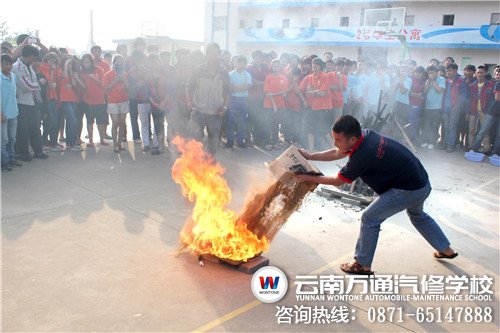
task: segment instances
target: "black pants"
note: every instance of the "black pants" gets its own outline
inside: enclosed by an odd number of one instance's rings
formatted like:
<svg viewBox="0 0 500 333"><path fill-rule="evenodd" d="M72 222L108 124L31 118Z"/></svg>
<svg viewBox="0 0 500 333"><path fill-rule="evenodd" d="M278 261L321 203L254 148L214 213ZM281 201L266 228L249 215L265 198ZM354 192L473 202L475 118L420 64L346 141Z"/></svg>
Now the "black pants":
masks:
<svg viewBox="0 0 500 333"><path fill-rule="evenodd" d="M133 139L134 140L141 139L138 121L138 103L135 99L131 99L129 100L130 120L132 129Z"/></svg>
<svg viewBox="0 0 500 333"><path fill-rule="evenodd" d="M29 105L18 104L19 111L16 141L16 153L22 156L25 156L29 154L29 145L30 145L35 155L41 153L42 153L42 146L40 130L40 108L36 105L31 106Z"/></svg>
<svg viewBox="0 0 500 333"><path fill-rule="evenodd" d="M83 128L83 119L86 110L85 103L79 101L76 105L75 109L76 127L76 137L77 145L81 140L81 136Z"/></svg>

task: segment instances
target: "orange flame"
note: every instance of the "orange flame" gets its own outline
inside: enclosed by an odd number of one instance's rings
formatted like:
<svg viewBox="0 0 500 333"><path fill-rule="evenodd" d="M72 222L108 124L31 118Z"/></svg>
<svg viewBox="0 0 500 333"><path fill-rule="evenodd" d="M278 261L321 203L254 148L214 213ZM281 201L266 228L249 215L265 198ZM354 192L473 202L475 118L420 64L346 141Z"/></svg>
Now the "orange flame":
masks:
<svg viewBox="0 0 500 333"><path fill-rule="evenodd" d="M191 222L186 224L181 232L181 241L192 250L200 254L210 254L223 259L229 259L237 261L245 261L268 249L269 243L265 236L260 239L249 230L246 223L238 220L237 213L227 208L231 200L231 192L223 176L224 168L218 163L214 163L212 156L203 150L203 144L194 140L186 141L179 137L175 137L173 141L182 155L175 162L172 168L172 176L175 182L181 185L183 195L195 204Z"/></svg>

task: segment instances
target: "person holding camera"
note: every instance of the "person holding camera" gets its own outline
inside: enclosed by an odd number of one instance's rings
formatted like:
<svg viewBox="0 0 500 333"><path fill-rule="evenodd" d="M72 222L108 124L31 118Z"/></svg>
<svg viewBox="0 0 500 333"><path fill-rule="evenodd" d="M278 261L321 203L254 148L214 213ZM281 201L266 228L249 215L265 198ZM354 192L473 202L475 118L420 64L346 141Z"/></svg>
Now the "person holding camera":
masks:
<svg viewBox="0 0 500 333"><path fill-rule="evenodd" d="M31 45L39 49L39 54L42 58L43 57L49 52L48 48L44 45L43 45L38 37L31 36L27 34L21 34L17 37L16 42L17 46L16 48L12 50L12 52L11 56L12 56L14 61L15 61L21 56L24 46Z"/></svg>

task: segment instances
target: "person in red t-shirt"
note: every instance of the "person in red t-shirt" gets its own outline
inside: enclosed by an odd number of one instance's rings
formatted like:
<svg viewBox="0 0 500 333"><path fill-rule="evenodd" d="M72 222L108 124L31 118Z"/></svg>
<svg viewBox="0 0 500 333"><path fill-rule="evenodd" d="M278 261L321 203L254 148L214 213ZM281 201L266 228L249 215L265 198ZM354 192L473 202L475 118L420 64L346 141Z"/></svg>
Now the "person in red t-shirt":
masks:
<svg viewBox="0 0 500 333"><path fill-rule="evenodd" d="M94 147L93 138L93 134L94 118L97 125L100 138L100 142L102 146L106 146L110 145L105 140L105 128L107 120L106 105L104 97L104 89L102 84L102 80L104 75L102 69L94 64L92 56L89 53L82 56L82 79L84 83L83 100L83 104L87 121L87 127L89 140L88 147Z"/></svg>
<svg viewBox="0 0 500 333"><path fill-rule="evenodd" d="M95 66L102 69L102 73L104 74L111 70L111 64L103 59L101 58L102 52L102 51L100 46L95 46L91 48L91 53L94 60ZM104 108L104 113L106 116L106 122L104 130L105 130L105 137L109 139L111 138L106 134L107 132L107 127L109 124L109 119L106 112L106 108ZM106 99L106 95L105 98L106 104Z"/></svg>
<svg viewBox="0 0 500 333"><path fill-rule="evenodd" d="M333 141L330 134L331 120L330 111L332 107L332 101L329 93L330 89L330 80L327 73L323 72L325 64L321 59L315 58L312 62L313 73L306 76L299 85L300 94L304 104L310 108L306 112L307 133L310 151L315 149L315 138L319 146L319 138L325 138L329 147L333 146Z"/></svg>
<svg viewBox="0 0 500 333"><path fill-rule="evenodd" d="M73 87L75 93L78 98L78 101L75 108L76 126L76 143L80 146L83 142L81 136L83 128L83 120L85 113L85 108L83 100L84 96L85 88L85 84L82 78L82 63L81 59L76 56L73 56L74 61L73 62L73 66L75 73L75 78L78 84Z"/></svg>
<svg viewBox="0 0 500 333"><path fill-rule="evenodd" d="M77 151L81 151L82 147L77 142L77 123L75 113L76 105L79 99L75 92L77 85L81 83L77 70L76 59L69 55L63 58L62 65L63 72L59 84L58 82L59 90L59 95L61 103L61 108L65 114L66 124L66 148Z"/></svg>
<svg viewBox="0 0 500 333"><path fill-rule="evenodd" d="M347 88L347 77L342 73L345 63L342 59L338 59L334 64L334 71L327 73L330 80L330 94L332 102L332 106L331 121L332 125L342 114L342 109L344 105L344 97L343 95ZM336 64L338 60L339 64Z"/></svg>
<svg viewBox="0 0 500 333"><path fill-rule="evenodd" d="M123 56L119 55L115 55L112 61L113 69L105 74L103 80L103 86L108 98L107 112L111 116L112 122L112 130L111 130L114 147L114 151L118 153L119 152L125 150L121 145L122 140L120 138L127 137L125 136L126 122L126 116L129 111L128 96L127 89L128 83L127 74L125 71L125 60Z"/></svg>
<svg viewBox="0 0 500 333"><path fill-rule="evenodd" d="M96 67L100 67L103 71L105 73L112 69L111 68L110 64L109 64L101 58L102 52L102 50L100 46L94 45L91 49L91 53Z"/></svg>
<svg viewBox="0 0 500 333"><path fill-rule="evenodd" d="M60 151L61 147L58 143L58 121L57 110L59 101L58 90L58 82L62 74L58 63L57 54L50 52L43 57L43 62L38 69L46 81L47 89L46 101L48 118L44 122L44 136L47 135L50 139L49 143L53 151ZM47 133L45 133L45 123L47 123Z"/></svg>
<svg viewBox="0 0 500 333"><path fill-rule="evenodd" d="M248 123L248 130L249 134L245 141L247 144L251 142L250 137L250 133L253 138L253 143L257 145L264 145L265 135L263 129L262 120L263 90L263 86L266 76L270 74L270 69L266 66L264 53L259 50L252 51L252 63L247 68L247 72L251 73L252 81L252 86L249 91L249 100Z"/></svg>
<svg viewBox="0 0 500 333"><path fill-rule="evenodd" d="M301 69L299 68L300 58L295 54L289 54L288 60L288 64L283 68L284 74L290 77L291 73L294 69ZM299 82L300 84L300 79Z"/></svg>
<svg viewBox="0 0 500 333"><path fill-rule="evenodd" d="M409 136L411 140L415 143L419 145L422 143L417 141L420 140L420 120L425 101L425 94L424 90L425 82L427 78L425 69L421 66L417 66L413 73L412 82L410 91L409 100L410 104L409 117Z"/></svg>
<svg viewBox="0 0 500 333"><path fill-rule="evenodd" d="M298 144L300 146L305 144L303 135L304 129L304 114L302 107L302 102L299 90L301 71L297 66L288 74L288 83L289 83L285 98L285 114L283 126L284 137L286 142Z"/></svg>
<svg viewBox="0 0 500 333"><path fill-rule="evenodd" d="M264 110L263 117L265 129L264 146L265 150L279 149L279 126L280 120L283 116L283 112L285 105L285 101L284 97L288 88L288 81L286 77L282 72L280 60L276 59L271 62L272 74L267 75L264 82L264 97L263 104Z"/></svg>

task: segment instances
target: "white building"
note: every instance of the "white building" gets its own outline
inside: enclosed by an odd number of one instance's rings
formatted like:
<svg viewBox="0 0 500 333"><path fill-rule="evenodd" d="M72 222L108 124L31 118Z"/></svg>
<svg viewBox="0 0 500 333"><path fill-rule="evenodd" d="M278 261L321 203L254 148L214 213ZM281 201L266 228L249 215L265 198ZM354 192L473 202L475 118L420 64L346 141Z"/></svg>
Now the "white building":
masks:
<svg viewBox="0 0 500 333"><path fill-rule="evenodd" d="M365 58L375 60L384 59L391 63L398 62L401 56L402 42L393 34L384 34L380 27L385 25L383 17L376 23L365 23L365 12L378 8L405 8L405 15L398 18L402 37L408 46L409 56L421 64L427 64L428 60L433 57L442 60L448 56L452 56L459 66L500 63L500 8L498 0L473 1L450 0L432 1L415 0L409 1L372 0L368 1L359 0L349 1L337 0L307 1L288 0L266 1L257 0L244 2L234 1L206 0L205 40L217 42L224 49L228 49L231 53L250 54L252 50L274 51L278 53L315 54L322 56L323 52L330 51L337 57L346 57L352 59ZM397 17L393 16L387 19L388 25Z"/></svg>

